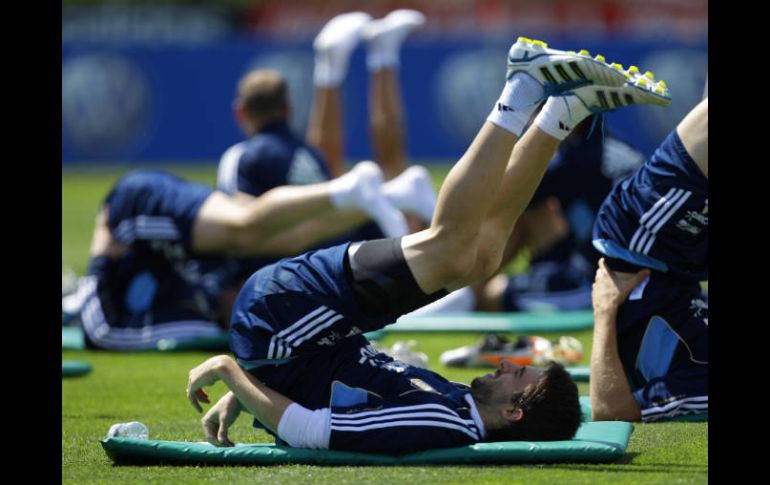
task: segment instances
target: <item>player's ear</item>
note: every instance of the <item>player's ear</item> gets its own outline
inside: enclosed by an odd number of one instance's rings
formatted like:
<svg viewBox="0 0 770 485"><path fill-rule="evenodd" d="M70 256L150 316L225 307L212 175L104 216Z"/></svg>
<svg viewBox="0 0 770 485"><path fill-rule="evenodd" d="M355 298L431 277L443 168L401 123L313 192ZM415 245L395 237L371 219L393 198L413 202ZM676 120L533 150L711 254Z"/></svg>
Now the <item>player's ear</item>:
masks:
<svg viewBox="0 0 770 485"><path fill-rule="evenodd" d="M509 406L502 409L501 412L502 417L508 421L513 422L519 421L523 418L524 414L523 410L520 407Z"/></svg>
<svg viewBox="0 0 770 485"><path fill-rule="evenodd" d="M237 122L242 123L246 120L246 114L243 105L236 101L236 102L233 103L233 111Z"/></svg>

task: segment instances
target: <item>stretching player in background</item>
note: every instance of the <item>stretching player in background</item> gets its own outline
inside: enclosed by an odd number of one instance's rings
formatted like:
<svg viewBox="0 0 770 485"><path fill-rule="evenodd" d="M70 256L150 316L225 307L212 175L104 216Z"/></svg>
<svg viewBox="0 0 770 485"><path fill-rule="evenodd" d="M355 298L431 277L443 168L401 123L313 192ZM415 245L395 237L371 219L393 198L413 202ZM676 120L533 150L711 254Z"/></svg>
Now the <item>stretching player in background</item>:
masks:
<svg viewBox="0 0 770 485"><path fill-rule="evenodd" d="M273 189L258 197L233 197L200 184L188 182L166 172L143 170L130 173L119 180L104 201L96 220L87 275L80 280L76 293L62 299L63 319L79 316L89 347L123 350L154 348L163 340L218 336L229 322L230 304L240 286L242 266L227 257L262 255L277 257L295 255L336 234L340 227L323 228L313 233L296 233L293 228L304 221L338 211L360 211L379 223L385 234L404 235L408 229L404 217L380 192L381 172L373 162L363 162L345 175L328 182L302 186L284 186Z"/></svg>
<svg viewBox="0 0 770 485"><path fill-rule="evenodd" d="M698 282L708 279L708 97L690 111L640 169L617 185L603 203L594 227L594 246L604 257L597 271L593 295L595 317L590 390L594 420L652 421L684 415L708 413L708 305Z"/></svg>
<svg viewBox="0 0 770 485"><path fill-rule="evenodd" d="M395 454L488 441L515 440L559 440L572 438L582 420L576 386L564 369L556 363L545 370L505 363L494 373L473 380L471 387L450 382L435 373L404 364L373 350L361 333L382 328L403 314L495 273L516 220L526 207L566 131L591 113L641 103L667 105L671 100L665 87L587 55L548 50L544 43L521 38L510 49L505 87L489 118L460 160L454 165L440 191L437 209L429 229L399 238L345 244L312 252L260 269L246 283L237 300L230 329L230 346L237 360L225 355L211 358L190 371L186 395L196 409L209 400L204 388L221 379L231 390L206 413L202 421L207 440L218 445L230 445L226 432L242 408L290 446ZM522 135L532 112L544 98L549 98L531 127ZM554 81L557 71L565 81Z"/></svg>

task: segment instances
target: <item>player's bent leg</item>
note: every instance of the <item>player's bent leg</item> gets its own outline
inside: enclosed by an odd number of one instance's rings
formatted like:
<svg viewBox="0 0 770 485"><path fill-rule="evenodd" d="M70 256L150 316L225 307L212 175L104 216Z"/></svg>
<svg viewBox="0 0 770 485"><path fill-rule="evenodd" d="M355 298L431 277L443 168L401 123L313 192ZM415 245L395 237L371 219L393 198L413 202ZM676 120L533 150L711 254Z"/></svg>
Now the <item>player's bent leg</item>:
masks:
<svg viewBox="0 0 770 485"><path fill-rule="evenodd" d="M687 152L703 173L704 175L708 176L708 98L705 98L694 108L689 112L676 128L676 131L680 138Z"/></svg>

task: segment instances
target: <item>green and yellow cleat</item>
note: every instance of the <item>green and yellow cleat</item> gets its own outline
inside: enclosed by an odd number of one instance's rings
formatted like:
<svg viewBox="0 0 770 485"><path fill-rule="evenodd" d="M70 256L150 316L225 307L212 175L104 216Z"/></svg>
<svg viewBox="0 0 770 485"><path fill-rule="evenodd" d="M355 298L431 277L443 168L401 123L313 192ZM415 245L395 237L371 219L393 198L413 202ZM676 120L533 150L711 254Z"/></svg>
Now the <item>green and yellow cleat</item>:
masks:
<svg viewBox="0 0 770 485"><path fill-rule="evenodd" d="M655 81L654 76L649 70L642 75L634 65L625 72L627 80L623 85L614 87L606 86L587 86L576 89L565 95L576 96L594 114L615 110L626 106L646 104L665 106L671 103L671 95L664 80Z"/></svg>
<svg viewBox="0 0 770 485"><path fill-rule="evenodd" d="M628 75L619 64L608 65L600 54L593 58L587 50L581 50L577 52L562 51L549 48L547 43L523 37L519 37L509 50L507 66L507 79L510 80L516 73L524 73L532 77L542 85L546 96L562 95L575 89L587 86L593 86L620 87L628 81Z"/></svg>

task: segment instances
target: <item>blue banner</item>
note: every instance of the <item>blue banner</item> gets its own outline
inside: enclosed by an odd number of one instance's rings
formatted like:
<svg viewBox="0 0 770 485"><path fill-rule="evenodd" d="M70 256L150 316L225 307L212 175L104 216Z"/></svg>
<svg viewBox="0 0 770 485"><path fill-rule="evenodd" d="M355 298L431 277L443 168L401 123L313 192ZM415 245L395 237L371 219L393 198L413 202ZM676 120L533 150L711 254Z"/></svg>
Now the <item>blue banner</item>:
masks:
<svg viewBox="0 0 770 485"><path fill-rule="evenodd" d="M313 54L310 42L291 44L256 38L183 44L104 43L64 42L62 48L62 163L114 161L143 163L203 161L217 160L226 148L244 138L231 113L238 77L254 67L278 68L288 79L293 110L292 126L303 135L312 97ZM461 155L488 114L503 85L506 53L511 41L480 40L452 41L418 39L404 43L401 53L400 77L407 121L408 158L415 160L454 160ZM633 107L607 114L607 126L648 154L702 97L707 71L707 40L690 44L628 40L600 41L563 38L549 40L556 49L573 46L602 54L609 60L620 60L653 71L657 78L666 80L674 99L671 106L664 108L649 106ZM353 54L343 90L346 157L353 161L373 157L368 130L368 80L363 46Z"/></svg>

